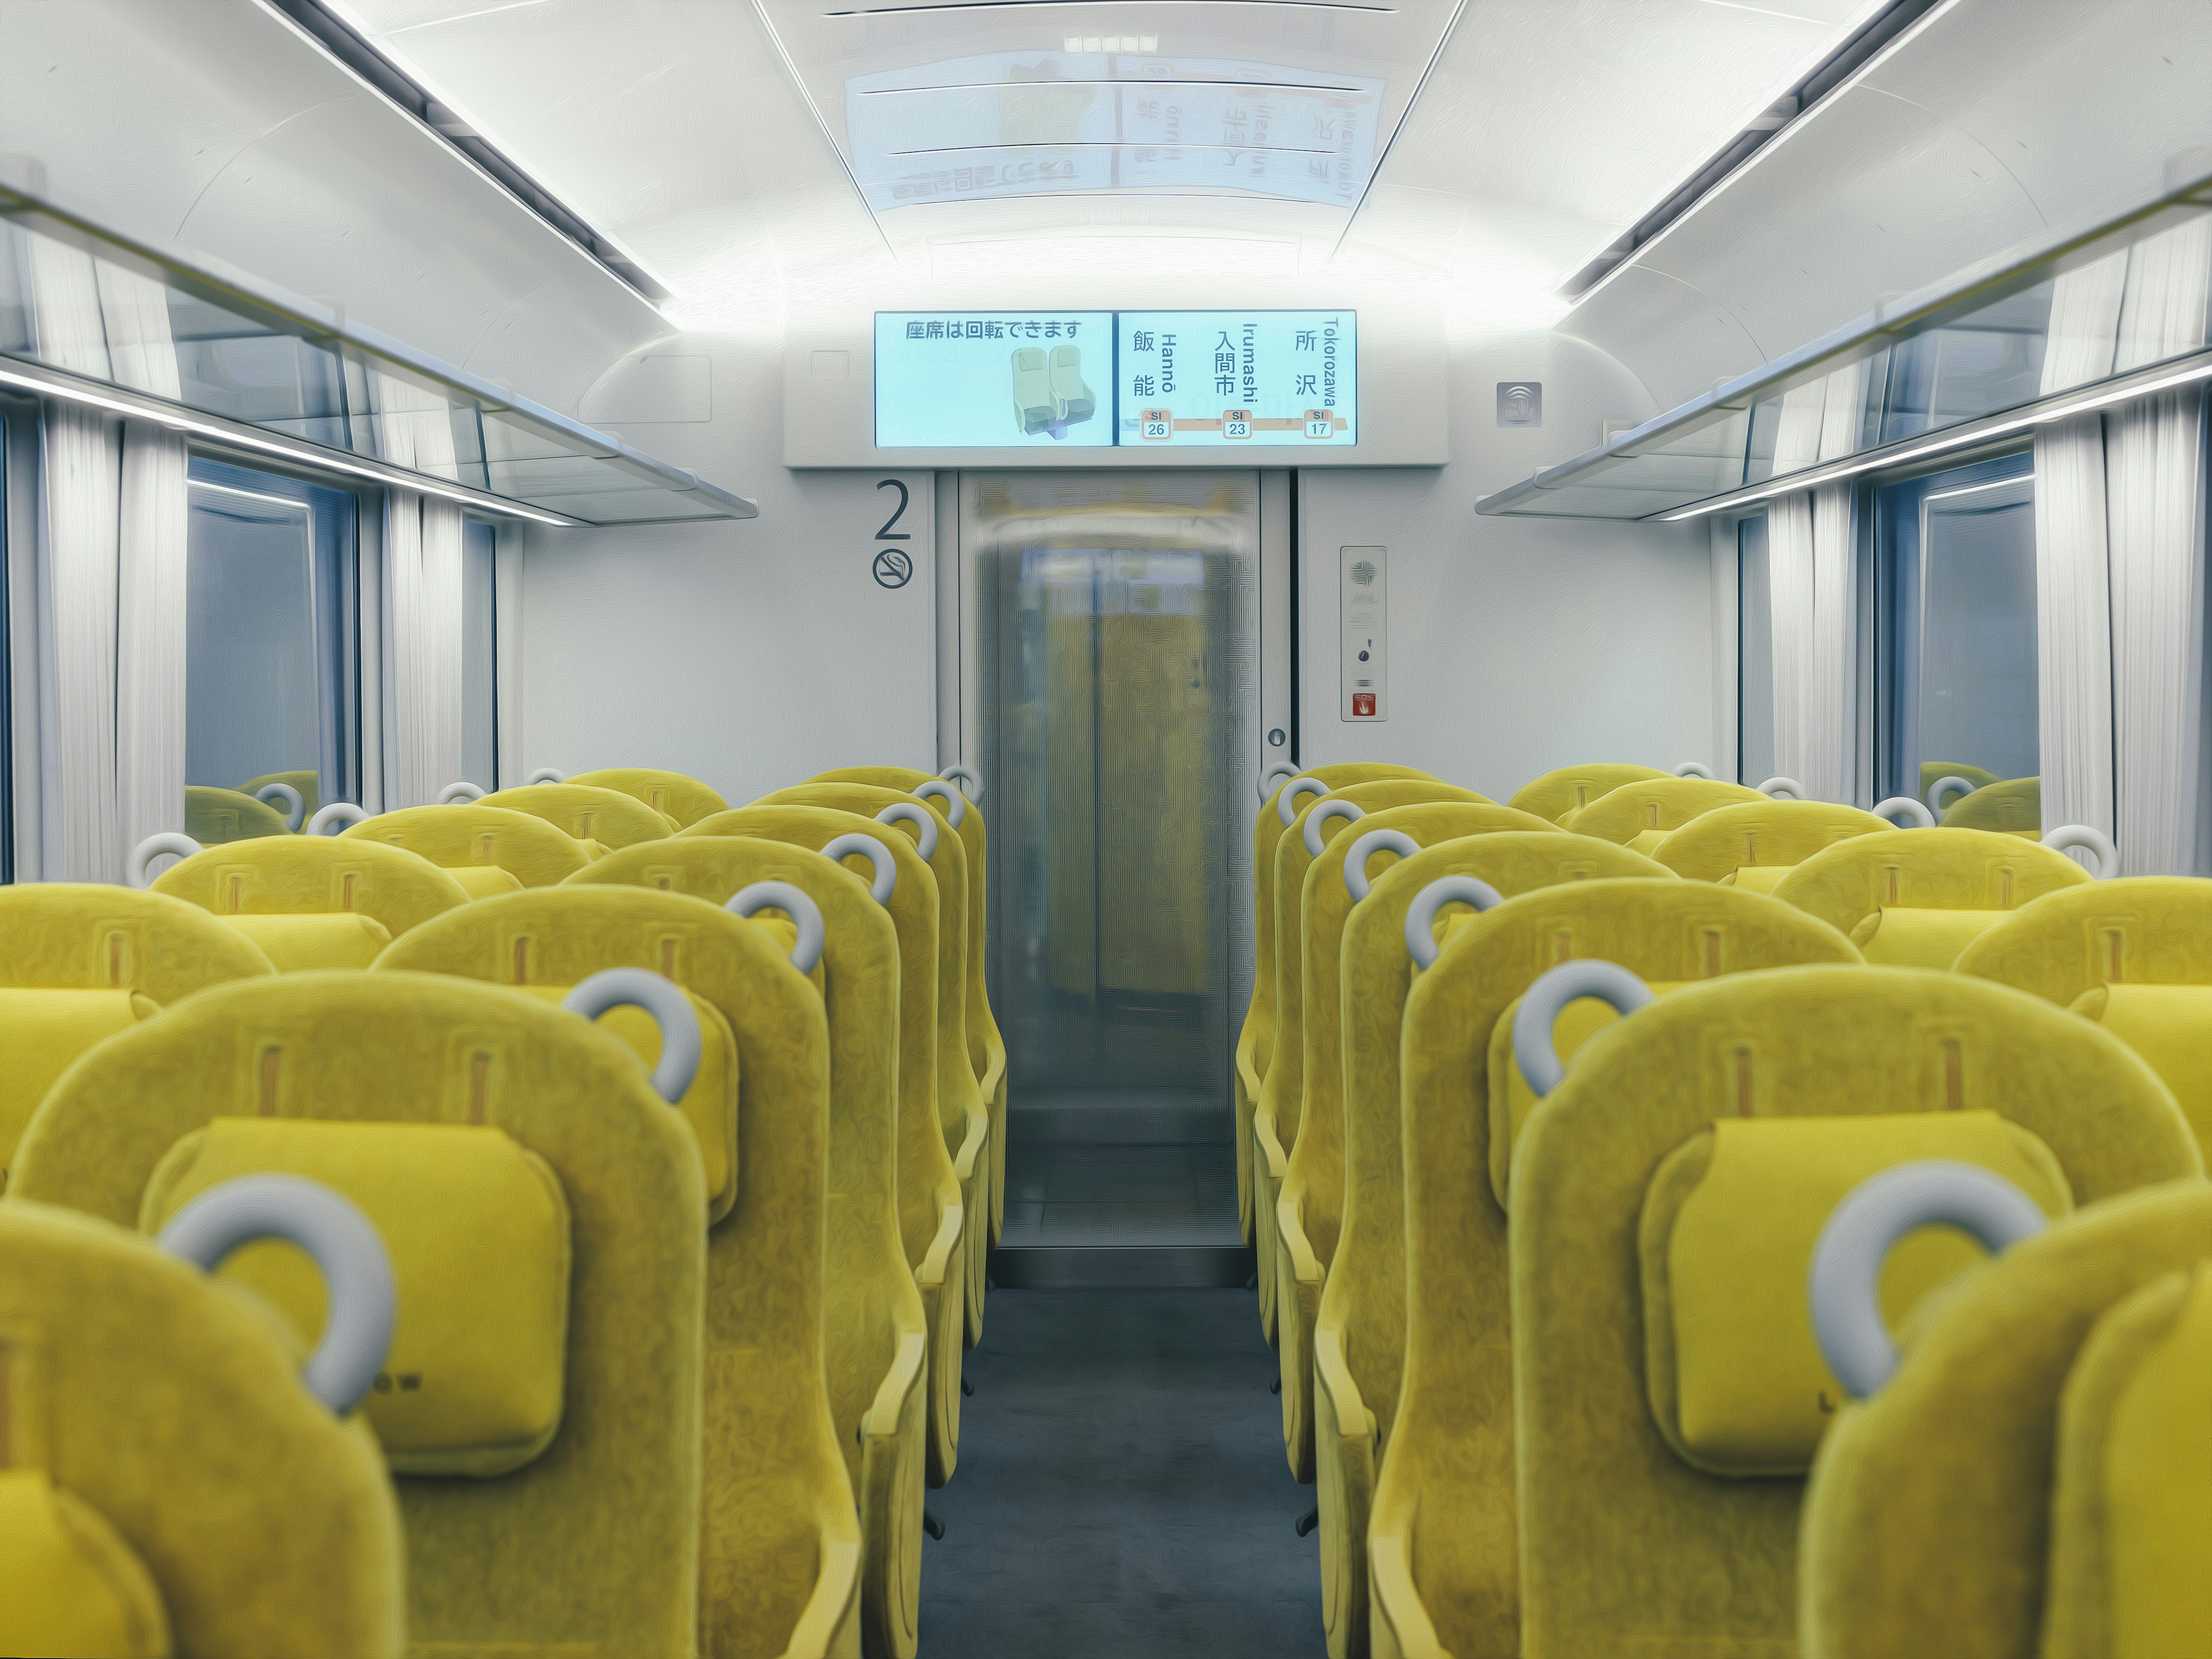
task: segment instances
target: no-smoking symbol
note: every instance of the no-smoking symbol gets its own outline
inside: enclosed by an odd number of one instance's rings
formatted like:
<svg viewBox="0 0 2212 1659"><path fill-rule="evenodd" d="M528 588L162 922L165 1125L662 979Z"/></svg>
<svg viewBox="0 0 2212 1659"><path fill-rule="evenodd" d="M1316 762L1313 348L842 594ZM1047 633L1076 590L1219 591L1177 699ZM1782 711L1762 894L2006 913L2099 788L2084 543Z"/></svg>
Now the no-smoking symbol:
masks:
<svg viewBox="0 0 2212 1659"><path fill-rule="evenodd" d="M876 553L872 564L872 574L878 585L887 589L903 587L910 580L914 571L913 560L905 551L885 547Z"/></svg>

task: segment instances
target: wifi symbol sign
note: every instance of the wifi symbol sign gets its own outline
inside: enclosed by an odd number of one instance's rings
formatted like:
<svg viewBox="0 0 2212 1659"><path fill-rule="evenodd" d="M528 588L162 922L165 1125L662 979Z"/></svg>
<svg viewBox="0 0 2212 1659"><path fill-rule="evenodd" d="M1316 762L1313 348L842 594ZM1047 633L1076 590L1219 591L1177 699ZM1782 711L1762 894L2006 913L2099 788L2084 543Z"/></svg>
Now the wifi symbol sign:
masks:
<svg viewBox="0 0 2212 1659"><path fill-rule="evenodd" d="M1496 384L1496 420L1499 427L1540 427L1542 416L1542 387L1540 382L1505 381Z"/></svg>

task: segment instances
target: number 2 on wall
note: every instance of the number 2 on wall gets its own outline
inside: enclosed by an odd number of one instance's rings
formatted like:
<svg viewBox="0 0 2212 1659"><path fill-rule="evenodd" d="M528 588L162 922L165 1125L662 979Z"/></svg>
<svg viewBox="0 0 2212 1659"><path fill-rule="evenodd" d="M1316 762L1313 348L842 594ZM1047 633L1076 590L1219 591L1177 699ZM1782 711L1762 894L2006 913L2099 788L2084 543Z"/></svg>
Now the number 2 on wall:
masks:
<svg viewBox="0 0 2212 1659"><path fill-rule="evenodd" d="M909 503L909 491L902 481L896 478L884 478L875 486L878 491L886 489L896 489L899 494L897 505L883 526L875 534L878 541L897 541L912 539L910 532L895 531L893 527L899 522Z"/></svg>

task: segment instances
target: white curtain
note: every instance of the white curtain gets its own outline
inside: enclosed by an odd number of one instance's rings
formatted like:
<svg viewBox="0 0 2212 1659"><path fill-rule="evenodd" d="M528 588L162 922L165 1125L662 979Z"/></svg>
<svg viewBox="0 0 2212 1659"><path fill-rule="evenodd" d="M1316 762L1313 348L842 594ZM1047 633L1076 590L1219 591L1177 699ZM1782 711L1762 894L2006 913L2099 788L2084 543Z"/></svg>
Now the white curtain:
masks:
<svg viewBox="0 0 2212 1659"><path fill-rule="evenodd" d="M2082 823L2114 834L2110 588L2105 441L2102 416L2092 413L2037 428L2034 442L2039 761L2042 810L2046 828ZM2106 378L2112 368L2129 257L2124 251L2056 277L2041 385L2045 396ZM2084 850L2071 855L2085 864L2091 856Z"/></svg>
<svg viewBox="0 0 2212 1659"><path fill-rule="evenodd" d="M386 755L387 805L398 807L434 803L441 789L463 776L462 515L458 505L409 489L386 491L385 561L390 641L387 702L391 718ZM451 408L441 394L381 374L375 378L380 451L387 460L434 477L458 476Z"/></svg>
<svg viewBox="0 0 2212 1659"><path fill-rule="evenodd" d="M2208 831L2204 745L2205 549L2203 543L2205 400L2201 388L2159 395L2109 415L2106 429L2117 836L2127 874L2184 873L2203 867ZM2113 367L2121 373L2204 345L2208 299L2212 297L2212 220L2201 218L2138 244L2131 252Z"/></svg>
<svg viewBox="0 0 2212 1659"><path fill-rule="evenodd" d="M48 879L118 881L126 852L148 833L183 825L185 752L185 559L188 507L185 445L176 434L52 402L42 420L44 534L40 565L47 758L43 785L43 873ZM47 237L28 239L36 343L41 358L62 368L174 398L179 381L164 292L158 284Z"/></svg>
<svg viewBox="0 0 2212 1659"><path fill-rule="evenodd" d="M1841 483L1778 498L1768 506L1768 535L1774 675L1776 767L1778 774L1796 778L1814 799L1849 801L1854 792L1856 617L1852 486ZM1778 427L1774 471L1781 475L1855 450L1863 410L1863 364L1853 364L1786 393Z"/></svg>

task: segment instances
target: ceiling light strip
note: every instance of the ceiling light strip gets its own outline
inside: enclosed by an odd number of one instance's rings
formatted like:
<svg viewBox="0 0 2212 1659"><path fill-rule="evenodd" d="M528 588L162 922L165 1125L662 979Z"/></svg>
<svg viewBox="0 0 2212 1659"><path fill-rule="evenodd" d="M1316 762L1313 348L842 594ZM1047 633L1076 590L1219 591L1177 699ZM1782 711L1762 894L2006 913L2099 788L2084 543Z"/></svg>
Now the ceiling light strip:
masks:
<svg viewBox="0 0 2212 1659"><path fill-rule="evenodd" d="M755 14L775 52L790 82L808 112L823 141L828 145L888 255L896 264L899 257L844 151L818 108L805 80L779 33L763 0L751 0Z"/></svg>
<svg viewBox="0 0 2212 1659"><path fill-rule="evenodd" d="M1285 154L1305 155L1334 155L1335 150L1307 147L1169 143L1155 141L1001 141L995 143L941 146L887 152L892 158L1031 149L1145 149L1168 152L1186 151L1224 151L1237 154Z"/></svg>
<svg viewBox="0 0 2212 1659"><path fill-rule="evenodd" d="M456 485L385 464L368 461L302 440L277 437L234 422L190 414L159 400L96 386L58 370L42 368L33 371L14 362L0 362L0 386L144 422L171 430L278 459L315 471L334 472L383 485L411 489L500 516L520 518L556 527L588 527L586 521Z"/></svg>
<svg viewBox="0 0 2212 1659"><path fill-rule="evenodd" d="M1902 441L1899 445L1802 471L1753 487L1650 516L1648 521L1674 522L1727 512L1867 473L1996 442L2010 435L2212 379L2212 352L2201 352L2185 361L2185 365L2162 373L2149 370L2087 396L2062 392L2005 418L1973 423L1927 442Z"/></svg>
<svg viewBox="0 0 2212 1659"><path fill-rule="evenodd" d="M1349 84L1283 82L1224 77L1176 76L1173 77L1121 76L1096 78L1025 79L983 82L935 83L917 86L860 89L858 95L866 97L1038 87L1126 87L1146 89L1182 87L1227 87L1257 92L1274 91L1352 94L1367 89Z"/></svg>
<svg viewBox="0 0 2212 1659"><path fill-rule="evenodd" d="M1403 132L1433 75L1468 6L1468 0L1455 0L1455 6L1407 103L1374 165L1328 256L1333 261L1340 252L1358 216L1370 198L1393 149Z"/></svg>
<svg viewBox="0 0 2212 1659"><path fill-rule="evenodd" d="M1065 9L1091 4L1094 0L928 0L922 3L852 8L821 13L823 18L840 19L923 13L965 12L999 9ZM1352 0L1233 0L1233 3L1243 9L1270 8L1340 11L1376 15L1395 15L1400 8L1381 4L1353 3ZM1223 6L1227 0L1134 0L1135 4Z"/></svg>

